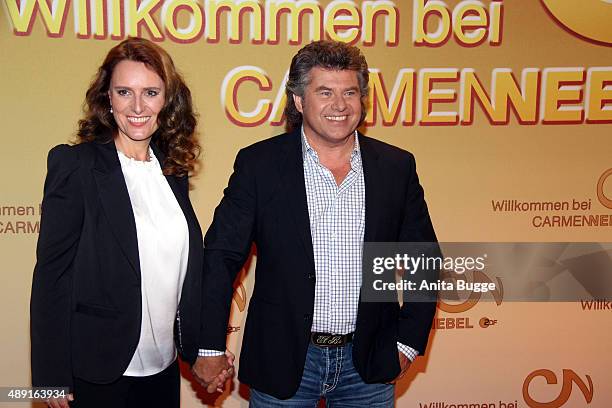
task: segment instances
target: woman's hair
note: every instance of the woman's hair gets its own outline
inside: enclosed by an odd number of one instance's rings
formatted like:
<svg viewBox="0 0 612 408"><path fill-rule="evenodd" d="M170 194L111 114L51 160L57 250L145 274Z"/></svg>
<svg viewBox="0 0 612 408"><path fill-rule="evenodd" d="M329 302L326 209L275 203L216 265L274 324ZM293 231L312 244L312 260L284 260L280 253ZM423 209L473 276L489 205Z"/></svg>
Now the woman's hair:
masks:
<svg viewBox="0 0 612 408"><path fill-rule="evenodd" d="M191 94L182 77L177 71L171 58L167 52L152 42L141 38L128 38L110 50L89 87L84 105L84 118L80 120L77 135L77 143L92 141L110 142L119 129L110 110L109 90L111 78L114 69L120 61L128 60L143 63L161 78L165 87L165 103L158 116L158 129L154 136L154 141L166 157L162 166L164 174L169 175L183 176L193 172L200 148L196 138L195 130L197 122L192 105Z"/></svg>
<svg viewBox="0 0 612 408"><path fill-rule="evenodd" d="M361 123L366 115L365 97L369 94L369 74L368 67L365 57L358 48L341 42L331 41L316 41L305 46L296 54L292 60L286 86L286 94L287 100L285 110L288 128L292 129L299 128L302 123L302 115L297 109L293 99L294 95L303 97L306 86L310 83L310 71L316 67L332 70L350 70L356 72L360 89L362 113Z"/></svg>

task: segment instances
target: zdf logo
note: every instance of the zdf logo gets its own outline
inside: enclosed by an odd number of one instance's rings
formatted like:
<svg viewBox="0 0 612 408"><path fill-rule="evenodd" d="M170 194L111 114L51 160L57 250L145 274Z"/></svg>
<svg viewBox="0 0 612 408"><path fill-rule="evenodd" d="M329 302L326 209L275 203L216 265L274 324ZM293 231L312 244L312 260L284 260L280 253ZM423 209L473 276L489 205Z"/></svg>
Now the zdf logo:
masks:
<svg viewBox="0 0 612 408"><path fill-rule="evenodd" d="M467 299L460 303L448 303L446 300L440 299L438 303L438 308L443 311L449 313L462 313L468 311L476 305L482 296L482 292L472 291ZM496 289L490 292L498 306L502 303L503 297L503 285L499 278L497 278ZM494 283L492 279L483 272L477 270L473 272L472 279L474 283ZM455 283L457 279L456 274L445 271L440 272L440 279L453 281L453 286L456 287ZM456 292L455 292L453 297L458 299L459 297Z"/></svg>
<svg viewBox="0 0 612 408"><path fill-rule="evenodd" d="M585 39L600 43L608 44L612 44L612 4L612 0L541 0L545 7L557 22L574 34Z"/></svg>
<svg viewBox="0 0 612 408"><path fill-rule="evenodd" d="M593 383L589 375L585 375L588 385L572 370L567 369L563 369L562 374L562 385L561 390L557 397L553 400L548 402L537 401L533 396L533 388L536 388L535 385L530 387L533 380L538 377L543 377L549 385L556 385L558 381L557 377L553 371L545 369L538 369L529 374L524 381L522 391L523 397L527 405L531 408L558 408L563 406L569 399L573 390L573 384L575 384L581 392L587 404L590 404L593 398L594 390Z"/></svg>

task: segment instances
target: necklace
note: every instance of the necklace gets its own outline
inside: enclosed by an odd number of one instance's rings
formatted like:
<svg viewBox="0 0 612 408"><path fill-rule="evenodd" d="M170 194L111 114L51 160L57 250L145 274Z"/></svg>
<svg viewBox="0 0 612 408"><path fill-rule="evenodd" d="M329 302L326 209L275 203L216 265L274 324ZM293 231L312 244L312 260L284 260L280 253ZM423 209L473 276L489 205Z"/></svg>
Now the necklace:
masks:
<svg viewBox="0 0 612 408"><path fill-rule="evenodd" d="M121 150L117 148L117 150L120 154L129 159L137 162L141 162L143 163L152 161L152 158L153 154L151 150L151 147L149 147L146 154L145 159L146 160L140 160L132 156L128 155Z"/></svg>

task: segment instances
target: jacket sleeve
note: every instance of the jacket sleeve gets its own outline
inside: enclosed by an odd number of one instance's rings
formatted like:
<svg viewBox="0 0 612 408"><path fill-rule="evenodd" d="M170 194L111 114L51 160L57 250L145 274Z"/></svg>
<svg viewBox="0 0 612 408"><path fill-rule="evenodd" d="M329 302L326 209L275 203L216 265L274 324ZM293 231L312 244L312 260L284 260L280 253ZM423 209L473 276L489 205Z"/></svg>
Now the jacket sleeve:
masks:
<svg viewBox="0 0 612 408"><path fill-rule="evenodd" d="M427 246L431 256L439 256L439 250L437 240L424 197L424 192L417 175L414 157L410 154L409 159L408 179L404 207L404 217L400 234L400 242L423 242L432 244ZM425 352L431 327L436 310L436 300L437 292L432 291L422 295L418 301L411 301L405 298L399 315L398 332L398 341L418 351L421 356ZM423 271L421 276L429 281L436 281L439 271ZM423 297L430 300L425 302Z"/></svg>
<svg viewBox="0 0 612 408"><path fill-rule="evenodd" d="M72 265L74 260L83 222L83 204L77 176L78 161L75 149L61 144L50 151L48 157L48 170L45 182L41 217L40 232L36 252L36 265L34 270L30 306L32 385L37 386L72 387L70 327L72 276Z"/></svg>
<svg viewBox="0 0 612 408"><path fill-rule="evenodd" d="M256 208L256 192L254 175L249 167L244 151L239 151L234 164L234 171L230 178L223 197L214 214L213 221L204 238L203 295L202 327L200 338L200 349L215 350L225 350L227 329L233 292L233 283L249 255L254 235L254 231Z"/></svg>

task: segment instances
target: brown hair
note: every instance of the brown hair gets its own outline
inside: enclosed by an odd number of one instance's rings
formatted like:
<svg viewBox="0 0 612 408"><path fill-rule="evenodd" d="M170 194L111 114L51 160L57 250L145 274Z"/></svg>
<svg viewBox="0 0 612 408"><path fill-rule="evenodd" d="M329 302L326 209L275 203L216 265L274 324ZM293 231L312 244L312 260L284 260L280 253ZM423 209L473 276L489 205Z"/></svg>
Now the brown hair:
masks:
<svg viewBox="0 0 612 408"><path fill-rule="evenodd" d="M169 54L159 46L148 40L140 38L128 38L110 50L87 91L84 106L85 117L79 121L79 129L77 133L77 143L92 141L110 142L118 129L110 108L108 92L113 71L116 65L123 60L141 62L159 75L165 86L165 103L158 117L158 129L154 137L154 141L166 157L163 164L163 172L167 175L183 176L193 172L200 148L196 138L195 130L197 122L192 105L191 93L181 76L177 71Z"/></svg>
<svg viewBox="0 0 612 408"><path fill-rule="evenodd" d="M361 96L362 117L360 123L364 120L366 113L365 98L369 92L369 74L367 62L361 51L356 47L341 42L331 41L316 41L305 46L293 57L286 86L286 92L287 100L285 110L288 129L294 129L302 125L302 115L297 109L293 99L294 95L303 97L306 86L310 83L310 70L316 67L334 70L351 70L357 73Z"/></svg>

